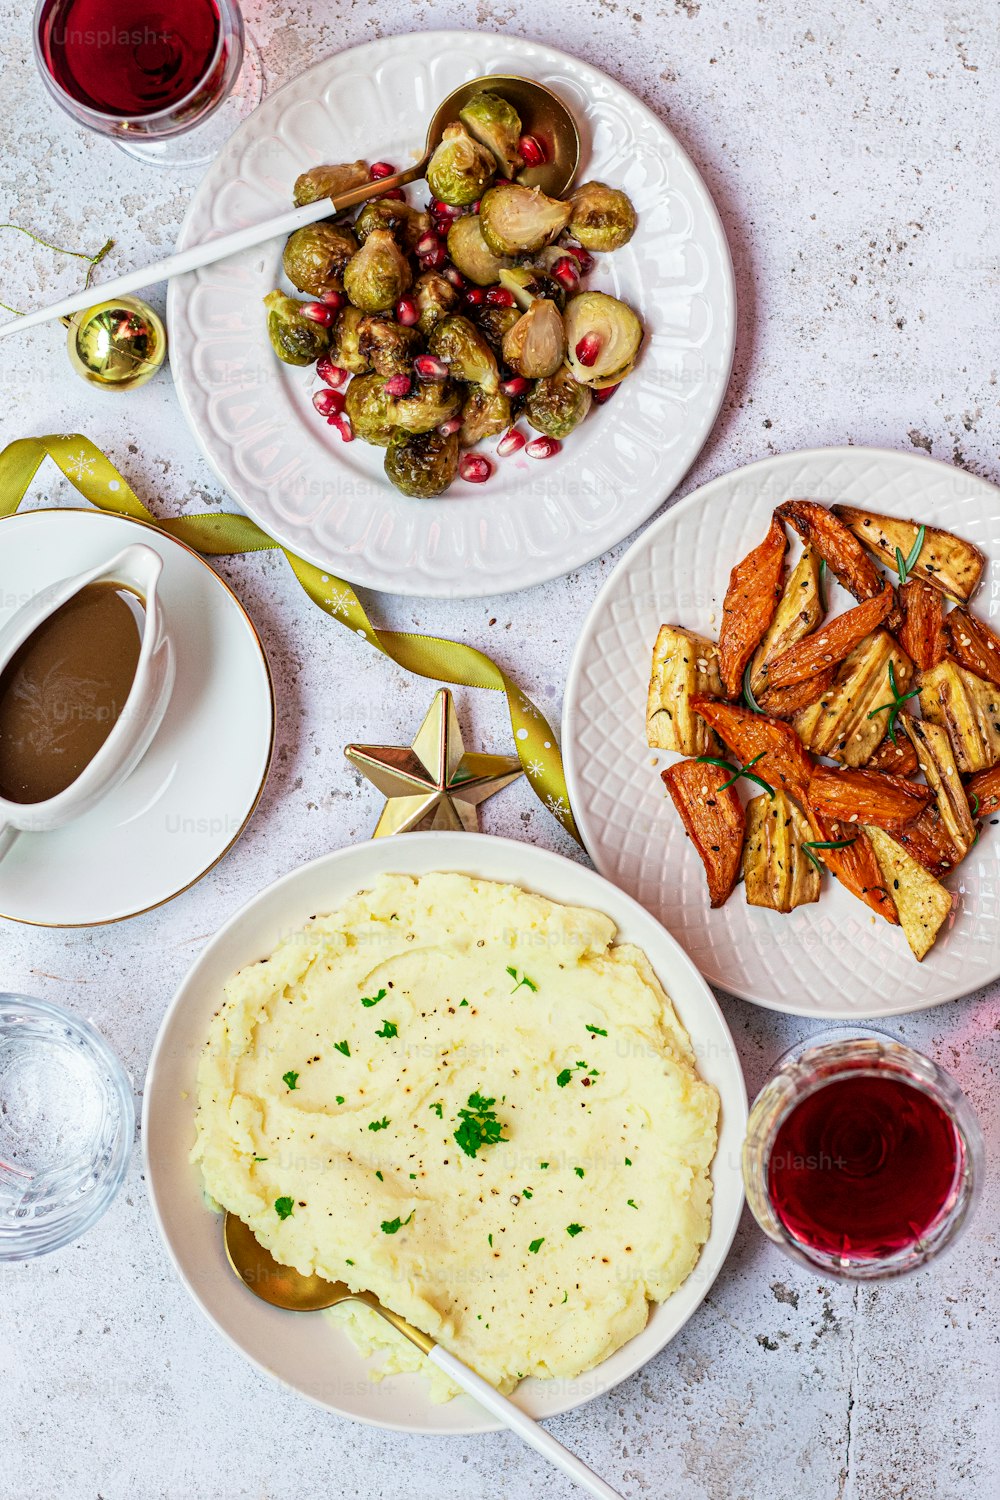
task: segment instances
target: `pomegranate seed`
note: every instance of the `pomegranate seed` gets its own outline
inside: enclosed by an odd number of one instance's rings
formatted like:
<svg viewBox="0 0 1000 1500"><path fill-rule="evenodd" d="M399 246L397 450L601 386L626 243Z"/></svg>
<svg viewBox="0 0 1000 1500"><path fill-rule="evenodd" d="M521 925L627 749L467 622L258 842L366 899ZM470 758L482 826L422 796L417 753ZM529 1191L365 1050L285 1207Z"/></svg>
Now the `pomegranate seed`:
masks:
<svg viewBox="0 0 1000 1500"><path fill-rule="evenodd" d="M342 307L345 299L343 292L336 290L330 290L323 293L320 299L323 304L336 312Z"/></svg>
<svg viewBox="0 0 1000 1500"><path fill-rule="evenodd" d="M443 274L453 287L460 291L465 289L467 284L465 279L455 266L451 265L447 265L443 270Z"/></svg>
<svg viewBox="0 0 1000 1500"><path fill-rule="evenodd" d="M317 412L323 417L327 418L342 411L344 406L344 395L339 391L327 388L322 388L314 393L312 397L312 403Z"/></svg>
<svg viewBox="0 0 1000 1500"><path fill-rule="evenodd" d="M334 309L319 302L311 302L301 305L301 314L323 326L329 327L333 323L335 316Z"/></svg>
<svg viewBox="0 0 1000 1500"><path fill-rule="evenodd" d="M547 459L561 452L561 443L557 440L547 436L540 436L527 443L524 452L529 456L536 459Z"/></svg>
<svg viewBox="0 0 1000 1500"><path fill-rule="evenodd" d="M619 388L618 383L592 392L593 400L596 404L603 404L609 400Z"/></svg>
<svg viewBox="0 0 1000 1500"><path fill-rule="evenodd" d="M346 413L339 413L333 415L328 419L329 425L335 427L344 442L348 442L353 441L354 437L352 425L350 420Z"/></svg>
<svg viewBox="0 0 1000 1500"><path fill-rule="evenodd" d="M419 311L413 299L403 297L397 303L395 309L396 320L403 326L407 327L414 326L419 320Z"/></svg>
<svg viewBox="0 0 1000 1500"><path fill-rule="evenodd" d="M515 299L512 293L504 287L495 286L488 289L486 293L486 303L491 306L508 308L515 306Z"/></svg>
<svg viewBox="0 0 1000 1500"><path fill-rule="evenodd" d="M386 394L393 397L406 397L410 392L412 383L410 377L404 374L397 374L388 379L385 384L384 389Z"/></svg>
<svg viewBox="0 0 1000 1500"><path fill-rule="evenodd" d="M505 396L515 398L526 394L531 384L525 377L515 376L500 383L500 389Z"/></svg>
<svg viewBox="0 0 1000 1500"><path fill-rule="evenodd" d="M415 252L419 258L433 253L440 247L440 242L438 236L431 232L426 232L418 241L415 247Z"/></svg>
<svg viewBox="0 0 1000 1500"><path fill-rule="evenodd" d="M442 435L447 437L459 431L462 425L462 419L460 415L456 415L438 427L438 432Z"/></svg>
<svg viewBox="0 0 1000 1500"><path fill-rule="evenodd" d="M479 287L472 287L467 290L465 294L465 299L467 303L473 306L477 306L482 305L485 301L485 293L483 289Z"/></svg>
<svg viewBox="0 0 1000 1500"><path fill-rule="evenodd" d="M434 233L443 240L445 240L453 222L454 221L442 219L432 215L431 218L431 228Z"/></svg>
<svg viewBox="0 0 1000 1500"><path fill-rule="evenodd" d="M439 243L438 247L429 254L419 257L421 264L424 268L436 270L442 268L447 261L447 252L444 244Z"/></svg>
<svg viewBox="0 0 1000 1500"><path fill-rule="evenodd" d="M602 346L602 340L597 334L591 333L583 336L575 346L575 356L579 363L587 368L594 365L600 353Z"/></svg>
<svg viewBox="0 0 1000 1500"><path fill-rule="evenodd" d="M449 220L453 220L461 216L463 212L462 208L452 205L447 204L440 200L434 200L430 206L430 211L436 216Z"/></svg>
<svg viewBox="0 0 1000 1500"><path fill-rule="evenodd" d="M447 379L450 373L447 364L442 360L433 355L425 354L417 357L414 362L414 369L421 380L438 383Z"/></svg>
<svg viewBox="0 0 1000 1500"><path fill-rule="evenodd" d="M568 291L573 292L578 288L580 281L580 269L577 263L571 257L565 256L556 261L551 273Z"/></svg>
<svg viewBox="0 0 1000 1500"><path fill-rule="evenodd" d="M496 451L498 456L505 457L524 448L526 441L525 436L515 428L511 428L503 435L498 443Z"/></svg>
<svg viewBox="0 0 1000 1500"><path fill-rule="evenodd" d="M336 366L328 356L324 355L316 364L316 373L328 386L339 389L346 384L349 378L349 372L341 367Z"/></svg>
<svg viewBox="0 0 1000 1500"><path fill-rule="evenodd" d="M398 187L385 190L377 196L381 199L388 200L405 201L405 194L402 188Z"/></svg>
<svg viewBox="0 0 1000 1500"><path fill-rule="evenodd" d="M394 175L396 170L394 166L384 161L380 161L373 164L370 169L369 174L369 180L374 181L380 180Z"/></svg>
<svg viewBox="0 0 1000 1500"><path fill-rule="evenodd" d="M526 167L536 167L546 162L547 154L545 149L535 136L529 135L522 135L519 142L519 151Z"/></svg>
<svg viewBox="0 0 1000 1500"><path fill-rule="evenodd" d="M473 215L478 215L481 207L481 200L475 200L471 207L471 211Z"/></svg>
<svg viewBox="0 0 1000 1500"><path fill-rule="evenodd" d="M461 458L459 464L459 476L464 480L471 483L482 483L489 479L493 472L493 467L488 458L480 454L466 453Z"/></svg>
<svg viewBox="0 0 1000 1500"><path fill-rule="evenodd" d="M577 261L579 268L581 274L586 274L593 268L594 262L593 257L586 250L581 247L575 246L567 246L566 249L568 254L572 256Z"/></svg>

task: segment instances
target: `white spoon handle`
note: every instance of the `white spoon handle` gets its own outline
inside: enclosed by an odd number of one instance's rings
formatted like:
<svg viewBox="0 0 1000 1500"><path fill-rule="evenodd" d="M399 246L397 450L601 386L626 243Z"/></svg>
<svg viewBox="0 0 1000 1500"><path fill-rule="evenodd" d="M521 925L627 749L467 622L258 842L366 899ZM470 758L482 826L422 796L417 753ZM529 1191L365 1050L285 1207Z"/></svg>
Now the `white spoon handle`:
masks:
<svg viewBox="0 0 1000 1500"><path fill-rule="evenodd" d="M127 273L108 282L92 286L48 307L15 318L0 326L0 339L30 327L85 310L109 299L137 291L157 282L190 272L278 237L285 237L296 230L362 202L391 188L404 185L422 176L425 162L390 177L363 184L331 198L325 198L288 211L270 220L235 231L174 254L155 264Z"/></svg>
<svg viewBox="0 0 1000 1500"><path fill-rule="evenodd" d="M601 1500L624 1500L620 1494L596 1475L577 1457L564 1447L543 1428L454 1355L440 1346L435 1346L427 1357L482 1406L502 1421L522 1439L589 1494Z"/></svg>

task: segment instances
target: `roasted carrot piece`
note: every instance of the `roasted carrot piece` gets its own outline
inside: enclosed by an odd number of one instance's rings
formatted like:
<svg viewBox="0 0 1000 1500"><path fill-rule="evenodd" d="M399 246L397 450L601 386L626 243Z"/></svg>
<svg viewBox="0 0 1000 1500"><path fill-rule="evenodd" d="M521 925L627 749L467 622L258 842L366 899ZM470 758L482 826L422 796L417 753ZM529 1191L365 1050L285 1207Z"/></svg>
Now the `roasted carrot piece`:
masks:
<svg viewBox="0 0 1000 1500"><path fill-rule="evenodd" d="M845 659L855 647L884 622L894 605L894 589L886 583L880 594L857 605L823 626L820 630L798 642L771 662L766 669L767 685L776 688L789 687L808 680Z"/></svg>
<svg viewBox="0 0 1000 1500"><path fill-rule="evenodd" d="M1000 766L995 766L971 777L965 784L965 789L975 816L984 817L1000 812Z"/></svg>
<svg viewBox="0 0 1000 1500"><path fill-rule="evenodd" d="M765 713L777 718L788 718L817 702L832 685L834 678L834 668L815 674L807 680L786 687L768 688L756 695L757 704Z"/></svg>
<svg viewBox="0 0 1000 1500"><path fill-rule="evenodd" d="M899 843L929 872L938 877L946 873L959 863L960 857L946 830L938 808L932 805L927 807L919 818L895 835Z"/></svg>
<svg viewBox="0 0 1000 1500"><path fill-rule="evenodd" d="M942 660L946 652L946 642L944 632L944 597L923 579L910 576L899 592L898 596L903 620L897 632L899 643L921 671L930 670Z"/></svg>
<svg viewBox="0 0 1000 1500"><path fill-rule="evenodd" d="M808 805L821 817L852 824L873 824L890 832L896 832L913 822L934 798L932 787L898 776L864 768L830 768L818 767L808 785Z"/></svg>
<svg viewBox="0 0 1000 1500"><path fill-rule="evenodd" d="M956 608L947 616L946 627L950 639L951 653L965 668L996 685L1000 685L1000 639L992 629L983 622L970 615L964 608ZM943 648L941 654L930 666L936 665L945 655Z"/></svg>
<svg viewBox="0 0 1000 1500"><path fill-rule="evenodd" d="M848 527L823 505L809 500L790 500L779 506L774 514L792 525L806 544L815 549L841 584L860 602L879 596L884 586L884 580L868 553Z"/></svg>
<svg viewBox="0 0 1000 1500"><path fill-rule="evenodd" d="M735 699L740 694L744 671L770 625L783 591L784 559L788 544L784 528L773 516L765 539L732 569L723 605L718 647L720 674L728 696Z"/></svg>
<svg viewBox="0 0 1000 1500"><path fill-rule="evenodd" d="M918 760L912 743L905 735L901 735L897 727L896 737L898 742L894 745L887 735L865 763L866 768L874 770L891 772L904 777L912 776L918 769ZM905 707L901 713L899 722L907 716Z"/></svg>
<svg viewBox="0 0 1000 1500"><path fill-rule="evenodd" d="M733 891L739 874L746 829L744 810L734 786L723 788L732 778L732 773L720 767L693 760L683 760L660 773L665 786L704 865L712 907L717 908L723 905Z"/></svg>
<svg viewBox="0 0 1000 1500"><path fill-rule="evenodd" d="M844 847L831 849L815 848L815 854L848 890L891 924L898 925L898 916L884 884L880 868L870 841L859 825L845 824L823 817L807 807L806 811L814 841L829 843L844 842Z"/></svg>
<svg viewBox="0 0 1000 1500"><path fill-rule="evenodd" d="M774 788L787 791L805 811L805 794L815 764L792 726L766 714L758 714L737 705L697 694L692 700L692 706L735 754L744 765L758 756L762 757L754 766L755 773Z"/></svg>

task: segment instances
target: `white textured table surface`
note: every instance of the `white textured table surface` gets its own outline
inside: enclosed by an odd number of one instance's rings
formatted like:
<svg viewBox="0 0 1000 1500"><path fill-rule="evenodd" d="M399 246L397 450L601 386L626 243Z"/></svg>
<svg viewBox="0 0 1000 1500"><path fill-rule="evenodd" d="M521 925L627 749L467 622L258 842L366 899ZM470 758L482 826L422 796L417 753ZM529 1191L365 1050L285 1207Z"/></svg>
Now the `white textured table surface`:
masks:
<svg viewBox="0 0 1000 1500"><path fill-rule="evenodd" d="M1000 30L992 0L942 8L928 0L769 0L536 0L532 6L354 0L247 6L272 86L341 47L412 27L475 26L519 32L578 52L631 87L680 135L714 192L731 240L741 304L734 382L714 434L681 493L739 464L800 446L849 442L920 448L997 480L1000 253L994 199ZM782 1259L746 1219L730 1259L706 1304L663 1355L614 1393L552 1424L554 1431L635 1500L725 1500L792 1495L812 1500L986 1500L1000 1493L998 1190L991 1183L970 1234L950 1258L918 1278L866 1290L823 1283ZM445 1441L387 1435L324 1415L262 1379L208 1327L175 1278L153 1228L137 1148L126 1191L81 1245L0 1274L0 1500L308 1500L404 1496L409 1500L511 1500L576 1493L509 1436ZM275 556L222 564L265 639L279 692L279 742L270 782L248 833L211 876L163 910L119 926L78 933L0 926L0 986L55 999L95 1019L140 1083L155 1032L173 988L206 937L255 890L305 859L368 833L378 800L342 760L344 742L408 739L430 699L431 686L394 668L313 609ZM49 104L30 62L29 7L5 0L0 12L3 97L2 213L65 245L93 249L115 235L108 273L167 253L192 187L189 176L148 170L78 130ZM225 506L185 427L167 375L126 399L92 393L68 371L57 329L2 346L3 438L80 429L105 448L155 510ZM372 600L379 620L464 638L492 652L556 718L573 638L617 552L544 589L465 605ZM954 1071L978 1108L995 1152L1000 1116L996 1083L1000 1005L994 992L890 1026ZM0 299L23 305L74 286L74 270L7 232L0 239ZM724 998L753 1093L779 1051L809 1027ZM566 839L520 783L487 805L483 827L569 851ZM503 749L510 729L494 695L466 692L458 700L470 743ZM35 496L72 496L48 471Z"/></svg>

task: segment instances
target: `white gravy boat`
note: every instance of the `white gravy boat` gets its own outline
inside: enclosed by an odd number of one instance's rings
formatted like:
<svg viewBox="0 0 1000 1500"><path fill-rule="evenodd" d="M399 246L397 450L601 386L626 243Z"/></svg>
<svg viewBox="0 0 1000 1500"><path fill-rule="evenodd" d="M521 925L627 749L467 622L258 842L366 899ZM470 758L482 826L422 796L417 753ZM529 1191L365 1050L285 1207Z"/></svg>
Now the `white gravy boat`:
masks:
<svg viewBox="0 0 1000 1500"><path fill-rule="evenodd" d="M68 787L44 801L16 802L0 796L0 859L6 854L20 832L47 832L63 826L85 813L129 776L147 751L164 717L174 683L175 655L156 590L163 562L154 549L142 543L127 547L104 564L47 587L16 611L0 629L0 677L20 648L49 617L88 584L117 583L138 595L145 607L139 658L126 701L105 741Z"/></svg>

